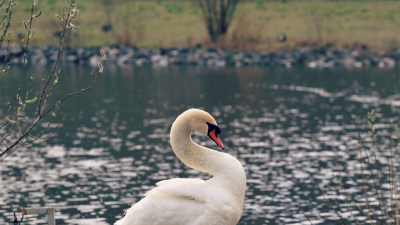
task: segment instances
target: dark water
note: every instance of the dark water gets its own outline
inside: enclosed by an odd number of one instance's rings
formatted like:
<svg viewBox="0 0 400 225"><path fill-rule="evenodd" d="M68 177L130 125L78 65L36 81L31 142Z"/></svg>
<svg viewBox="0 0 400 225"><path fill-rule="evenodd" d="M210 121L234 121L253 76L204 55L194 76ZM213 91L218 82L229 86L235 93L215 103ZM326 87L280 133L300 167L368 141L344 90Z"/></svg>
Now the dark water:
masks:
<svg viewBox="0 0 400 225"><path fill-rule="evenodd" d="M175 178L197 177L207 179L209 175L190 169L176 158L169 144L169 129L175 117L188 108L197 107L210 112L220 125L226 150L241 161L247 173L248 185L243 216L239 224L309 224L299 207L299 203L315 225L324 222L318 214L327 215L332 214L316 184L318 182L326 195L343 214L343 218L350 218L332 175L331 169L344 176L343 182L357 202L363 197L359 177L357 134L351 119L352 114L365 125L367 111L376 110L381 162L385 165L388 153L390 122L397 126L400 107L399 71L378 69L354 70L337 69L329 70L245 68L227 68L219 69L195 67L141 68L108 66L98 83L91 91L62 105L63 113L61 127L53 138L21 149L0 164L1 183L0 196L0 225L12 221L12 211L20 212L20 207L53 206L57 208L56 218L58 224L111 224L121 217L124 211L160 180ZM60 81L64 86L62 90L54 93L56 97L88 81L90 68L82 67L66 67ZM19 80L13 78L0 90L1 96L11 96ZM202 145L216 149L215 143L204 137L194 136L194 140ZM44 224L44 218L29 216L24 224ZM367 132L363 129L363 138L369 141ZM41 68L28 68L40 74Z"/></svg>

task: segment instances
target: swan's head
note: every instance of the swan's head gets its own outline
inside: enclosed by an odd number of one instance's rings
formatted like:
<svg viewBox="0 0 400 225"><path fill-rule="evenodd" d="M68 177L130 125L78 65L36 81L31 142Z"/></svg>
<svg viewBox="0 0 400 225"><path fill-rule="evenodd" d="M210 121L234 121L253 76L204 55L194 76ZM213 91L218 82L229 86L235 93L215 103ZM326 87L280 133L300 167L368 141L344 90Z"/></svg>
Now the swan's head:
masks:
<svg viewBox="0 0 400 225"><path fill-rule="evenodd" d="M196 109L190 109L188 110L181 115L184 116L188 116L189 118L189 125L191 129L196 131L205 136L207 136L213 140L220 148L224 149L224 146L219 136L221 132L220 128L219 128L215 119L208 113L202 110Z"/></svg>

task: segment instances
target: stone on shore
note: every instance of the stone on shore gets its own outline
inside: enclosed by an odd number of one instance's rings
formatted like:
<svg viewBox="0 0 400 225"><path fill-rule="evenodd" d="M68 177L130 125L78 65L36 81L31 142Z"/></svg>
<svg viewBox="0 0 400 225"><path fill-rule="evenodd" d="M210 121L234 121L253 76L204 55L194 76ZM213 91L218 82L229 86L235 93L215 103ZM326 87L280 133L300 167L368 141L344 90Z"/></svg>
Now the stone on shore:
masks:
<svg viewBox="0 0 400 225"><path fill-rule="evenodd" d="M126 65L143 66L147 65L160 66L182 65L216 67L233 67L252 66L275 67L298 67L321 68L345 67L354 68L370 67L387 68L393 68L400 65L400 51L396 49L390 51L378 50L371 50L364 48L333 48L323 47L315 49L308 47L303 47L284 52L258 53L243 51L228 52L213 48L203 49L199 46L192 48L171 48L149 49L142 49L135 47L125 47L117 46L109 49L107 62L122 65ZM62 60L68 63L97 65L97 62L102 61L100 51L101 47L85 48L77 47L79 48L64 48ZM30 47L28 55L27 62L35 64L51 63L58 59L58 47ZM12 58L15 63L23 63L23 52L15 46L11 45L9 51L7 60ZM6 49L0 47L0 60L6 60L4 53Z"/></svg>

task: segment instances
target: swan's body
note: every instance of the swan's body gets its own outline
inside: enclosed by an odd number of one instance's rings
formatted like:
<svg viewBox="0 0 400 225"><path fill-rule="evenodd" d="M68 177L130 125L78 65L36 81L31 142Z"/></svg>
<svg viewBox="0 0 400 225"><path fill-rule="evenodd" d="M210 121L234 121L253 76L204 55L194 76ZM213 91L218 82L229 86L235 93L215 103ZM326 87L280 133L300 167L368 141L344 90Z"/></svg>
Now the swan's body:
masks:
<svg viewBox="0 0 400 225"><path fill-rule="evenodd" d="M195 169L212 174L212 178L206 181L199 179L183 179L179 178L162 181L157 183L157 187L148 192L145 198L135 204L128 210L123 218L115 223L115 225L233 225L237 223L242 215L246 185L246 179L244 170L240 162L231 155L200 146L192 141L191 134L193 130L209 136L221 147L223 146L219 139L219 130L213 117L204 111L196 109L190 109L178 117L172 125L170 137L173 150L180 160L188 166ZM215 136L215 129L218 131Z"/></svg>

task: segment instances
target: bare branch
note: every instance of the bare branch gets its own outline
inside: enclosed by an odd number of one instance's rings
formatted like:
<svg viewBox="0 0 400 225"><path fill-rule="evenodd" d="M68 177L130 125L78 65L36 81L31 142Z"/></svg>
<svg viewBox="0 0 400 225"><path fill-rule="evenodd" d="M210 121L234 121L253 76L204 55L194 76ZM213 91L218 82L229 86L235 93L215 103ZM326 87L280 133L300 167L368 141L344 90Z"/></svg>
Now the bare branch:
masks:
<svg viewBox="0 0 400 225"><path fill-rule="evenodd" d="M0 129L7 128L12 124L11 129L4 135L0 141L3 148L0 152L0 162L15 151L19 147L29 145L40 139L46 139L55 134L61 123L61 117L55 128L51 126L59 110L61 103L72 97L83 93L91 89L96 82L103 68L104 64L96 74L92 69L91 76L91 80L90 84L80 90L68 94L59 100L51 99L53 91L56 89L59 76L61 73L60 65L62 57L63 49L66 40L67 34L70 30L78 28L71 21L76 17L77 13L75 0L69 0L67 8L64 4L63 9L62 17L58 16L62 23L62 32L58 49L57 58L52 68L50 75L46 79L45 70L43 70L42 80L40 83L41 89L38 97L29 98L35 84L34 76L32 76L29 84L29 88L25 96L24 101L21 97L21 91L25 81L26 72L27 56L30 40L33 36L32 24L34 19L40 16L41 12L37 15L34 15L34 0L32 0L30 19L24 22L25 32L28 35L25 44L23 62L24 65L20 80L17 96L17 103L14 107L8 102L8 118L0 125ZM44 119L49 117L51 111L53 115L45 128L41 129L39 135L33 135L32 133ZM37 99L36 108L32 117L20 117L24 113L25 107L36 102ZM1 67L0 74L4 73L0 80L5 77L5 75L12 65L11 63L16 54L14 54L8 64L6 70ZM107 55L102 51L103 63L106 59ZM23 120L29 119L30 123L26 124L22 124ZM49 106L46 105L55 100L56 103ZM22 42L21 41L17 48L17 52ZM9 9L12 11L12 7Z"/></svg>

